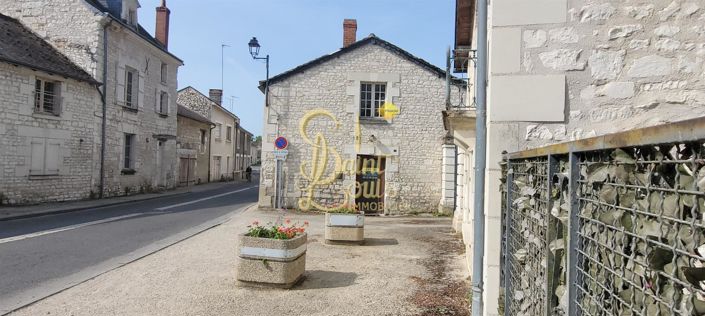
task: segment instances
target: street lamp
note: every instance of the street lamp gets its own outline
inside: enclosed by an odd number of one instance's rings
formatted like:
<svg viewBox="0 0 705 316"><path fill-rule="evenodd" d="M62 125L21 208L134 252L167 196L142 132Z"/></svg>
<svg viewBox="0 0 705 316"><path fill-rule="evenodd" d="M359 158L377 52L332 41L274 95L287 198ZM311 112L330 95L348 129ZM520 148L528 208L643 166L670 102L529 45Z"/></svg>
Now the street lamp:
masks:
<svg viewBox="0 0 705 316"><path fill-rule="evenodd" d="M260 48L260 45L256 37L254 37L248 42L249 50L251 55L254 60L266 60L266 69L265 94L265 106L268 106L268 95L269 73L269 55L266 55L266 57L258 57Z"/></svg>

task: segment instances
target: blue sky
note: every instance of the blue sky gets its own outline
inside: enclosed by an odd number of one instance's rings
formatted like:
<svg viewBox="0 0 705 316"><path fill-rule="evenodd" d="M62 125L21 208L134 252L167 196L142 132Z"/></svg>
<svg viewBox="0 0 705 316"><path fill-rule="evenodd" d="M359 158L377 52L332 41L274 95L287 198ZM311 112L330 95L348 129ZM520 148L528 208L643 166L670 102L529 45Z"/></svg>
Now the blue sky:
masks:
<svg viewBox="0 0 705 316"><path fill-rule="evenodd" d="M224 105L240 117L242 125L255 135L262 135L262 119L263 95L257 88L257 82L265 78L265 62L254 61L249 54L247 44L251 37L256 36L262 47L259 55L270 54L270 75L272 76L339 49L342 45L342 23L345 18L357 19L358 27L357 38L360 39L372 33L434 64L443 68L446 48L453 44L454 26L454 0L204 0L167 0L167 5L171 10L169 50L186 62L178 74L179 89L188 86L192 86L207 95L209 88L221 88L221 44L231 45L224 50L225 62ZM141 8L139 13L140 23L154 35L155 8L161 0L140 0Z"/></svg>

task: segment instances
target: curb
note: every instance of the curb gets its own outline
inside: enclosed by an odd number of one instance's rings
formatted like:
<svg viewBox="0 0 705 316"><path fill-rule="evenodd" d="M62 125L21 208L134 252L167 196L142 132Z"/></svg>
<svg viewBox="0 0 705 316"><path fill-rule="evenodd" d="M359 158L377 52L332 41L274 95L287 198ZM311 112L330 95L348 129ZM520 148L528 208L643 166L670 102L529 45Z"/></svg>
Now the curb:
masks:
<svg viewBox="0 0 705 316"><path fill-rule="evenodd" d="M196 193L191 191L176 193L171 193L168 191L165 193L150 197L132 200L124 201L107 202L106 204L96 205L91 206L69 207L58 209L43 211L41 211L34 213L4 216L0 215L0 222L23 219L68 213L82 211L92 209L96 209L132 203L147 201L162 198L172 197ZM103 200L109 200L109 198ZM77 200L72 202L78 202Z"/></svg>

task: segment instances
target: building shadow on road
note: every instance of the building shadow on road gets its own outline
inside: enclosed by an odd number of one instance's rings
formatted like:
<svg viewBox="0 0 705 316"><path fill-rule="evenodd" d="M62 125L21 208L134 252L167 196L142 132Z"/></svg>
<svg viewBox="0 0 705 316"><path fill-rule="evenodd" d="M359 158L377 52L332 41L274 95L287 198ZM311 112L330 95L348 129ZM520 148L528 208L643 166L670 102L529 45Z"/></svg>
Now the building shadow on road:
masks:
<svg viewBox="0 0 705 316"><path fill-rule="evenodd" d="M357 273L349 272L326 271L320 270L309 270L305 272L305 279L302 284L294 289L297 290L320 289L345 287L353 285L357 277Z"/></svg>

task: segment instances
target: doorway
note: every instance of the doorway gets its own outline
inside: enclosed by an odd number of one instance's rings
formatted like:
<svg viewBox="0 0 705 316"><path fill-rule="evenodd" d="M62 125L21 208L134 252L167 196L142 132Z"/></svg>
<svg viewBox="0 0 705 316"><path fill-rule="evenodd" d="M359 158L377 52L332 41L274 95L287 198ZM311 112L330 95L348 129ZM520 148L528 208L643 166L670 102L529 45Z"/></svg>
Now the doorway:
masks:
<svg viewBox="0 0 705 316"><path fill-rule="evenodd" d="M366 214L375 214L384 212L384 193L385 185L384 181L385 175L385 157L380 156L358 155L356 169L355 202L358 209Z"/></svg>

